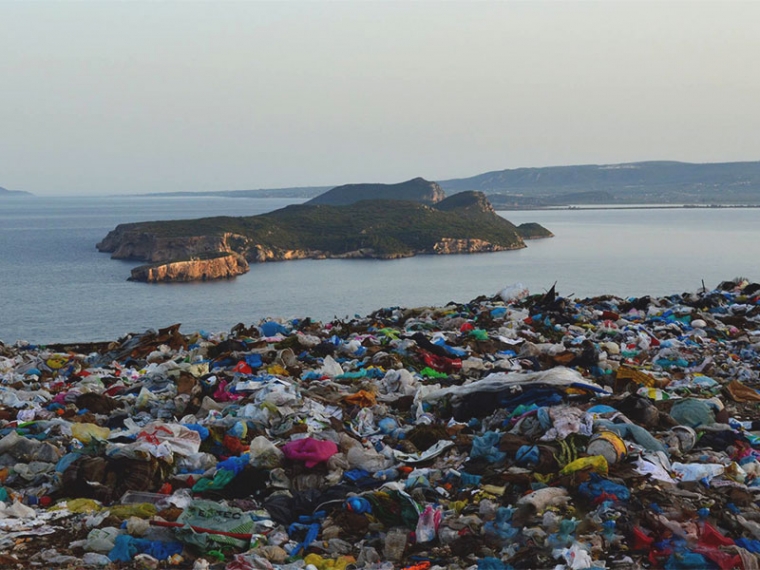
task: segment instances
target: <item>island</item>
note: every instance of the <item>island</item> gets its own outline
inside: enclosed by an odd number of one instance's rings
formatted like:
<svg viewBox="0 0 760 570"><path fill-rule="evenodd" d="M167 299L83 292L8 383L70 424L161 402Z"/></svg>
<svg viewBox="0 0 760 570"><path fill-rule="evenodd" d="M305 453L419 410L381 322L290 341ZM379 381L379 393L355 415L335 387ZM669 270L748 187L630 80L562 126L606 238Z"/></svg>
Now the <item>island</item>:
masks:
<svg viewBox="0 0 760 570"><path fill-rule="evenodd" d="M497 214L483 193L474 191L462 192L446 198L436 185L419 178L409 182L418 190L426 188L431 191L407 193L408 199L363 199L366 193L358 192L359 201L345 200L345 194L351 194L351 186L330 190L342 205L318 204L313 201L280 209L266 214L244 217L213 217L198 219L131 223L118 225L95 247L115 259L145 261L149 264L133 269L131 279L141 281L192 281L230 278L248 271L250 263L302 259L349 258L393 259L423 254L445 254L491 252L525 248L525 240L552 237L552 233L538 224L515 225Z"/></svg>
<svg viewBox="0 0 760 570"><path fill-rule="evenodd" d="M127 280L156 283L161 282L177 282L202 281L233 278L248 271L249 265L243 256L234 252L216 252L196 255L186 259L179 259L162 263L156 263L138 266L131 271L131 275Z"/></svg>
<svg viewBox="0 0 760 570"><path fill-rule="evenodd" d="M0 197L30 197L34 194L25 191L11 190L5 189L7 188L0 187Z"/></svg>

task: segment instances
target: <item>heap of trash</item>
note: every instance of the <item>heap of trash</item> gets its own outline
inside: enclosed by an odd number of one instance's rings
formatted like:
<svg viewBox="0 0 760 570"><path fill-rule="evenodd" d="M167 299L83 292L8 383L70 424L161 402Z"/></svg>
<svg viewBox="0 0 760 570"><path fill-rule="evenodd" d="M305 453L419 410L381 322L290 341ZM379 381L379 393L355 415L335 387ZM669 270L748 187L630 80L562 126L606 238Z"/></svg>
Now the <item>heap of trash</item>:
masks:
<svg viewBox="0 0 760 570"><path fill-rule="evenodd" d="M554 288L534 296L517 284L494 296L438 307L381 309L367 316L322 323L307 319L263 321L255 326L236 325L229 333L179 333L179 325L127 336L115 342L41 346L0 343L0 567L304 569L313 570L375 569L668 568L760 569L760 285L737 279L707 290L661 297L564 299Z"/></svg>

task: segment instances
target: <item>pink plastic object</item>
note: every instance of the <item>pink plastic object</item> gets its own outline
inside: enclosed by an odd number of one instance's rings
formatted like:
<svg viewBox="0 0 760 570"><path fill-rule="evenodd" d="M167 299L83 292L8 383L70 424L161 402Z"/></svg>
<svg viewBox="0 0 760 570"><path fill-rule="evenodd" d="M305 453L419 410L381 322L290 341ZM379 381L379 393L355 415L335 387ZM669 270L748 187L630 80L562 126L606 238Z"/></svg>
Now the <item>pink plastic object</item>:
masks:
<svg viewBox="0 0 760 570"><path fill-rule="evenodd" d="M286 458L304 461L306 467L312 468L319 463L326 461L338 452L338 447L334 442L318 440L311 438L305 438L289 442L282 446L282 450Z"/></svg>

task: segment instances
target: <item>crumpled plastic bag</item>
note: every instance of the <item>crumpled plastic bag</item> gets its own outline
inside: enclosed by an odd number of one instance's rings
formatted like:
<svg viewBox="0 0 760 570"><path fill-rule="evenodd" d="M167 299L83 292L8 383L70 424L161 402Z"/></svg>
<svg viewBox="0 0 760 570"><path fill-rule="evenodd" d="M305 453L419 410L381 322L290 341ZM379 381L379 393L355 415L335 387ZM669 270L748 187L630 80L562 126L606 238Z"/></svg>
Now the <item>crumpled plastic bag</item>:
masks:
<svg viewBox="0 0 760 570"><path fill-rule="evenodd" d="M110 434L110 429L106 427L101 427L95 424L89 423L75 423L71 426L72 436L87 445L92 439L103 440L107 440Z"/></svg>
<svg viewBox="0 0 760 570"><path fill-rule="evenodd" d="M237 508L228 506L214 501L204 500L196 500L184 510L176 521L194 527L229 533L242 534L252 533L255 527L255 522L250 515ZM222 544L246 546L245 542L237 538L209 532L204 538ZM187 532L178 532L178 537L182 540L192 544L192 538L201 538L204 533L196 533L186 526Z"/></svg>
<svg viewBox="0 0 760 570"><path fill-rule="evenodd" d="M577 542L567 549L559 549L554 551L553 554L555 558L564 558L566 566L569 570L580 570L593 567L594 566L594 562L589 553L583 545Z"/></svg>
<svg viewBox="0 0 760 570"><path fill-rule="evenodd" d="M564 440L569 435L575 433L579 433L583 435L590 436L593 430L593 419L591 415L580 409L568 406L556 406L549 408L548 412L552 425L540 439L542 441Z"/></svg>
<svg viewBox="0 0 760 570"><path fill-rule="evenodd" d="M690 398L676 402L672 407L670 413L671 417L681 425L684 425L693 428L715 424L715 418L713 410L709 403L705 401L697 399Z"/></svg>
<svg viewBox="0 0 760 570"><path fill-rule="evenodd" d="M376 397L374 393L364 390L359 390L358 392L345 396L342 400L348 404L358 406L362 408L366 408L376 405Z"/></svg>
<svg viewBox="0 0 760 570"><path fill-rule="evenodd" d="M83 556L82 560L82 564L86 567L92 567L107 566L111 564L111 561L106 555L94 552L88 552Z"/></svg>
<svg viewBox="0 0 760 570"><path fill-rule="evenodd" d="M440 524L442 516L442 513L440 509L433 508L431 505L427 505L424 510L420 515L416 529L416 538L418 543L430 542L436 538L438 528Z"/></svg>
<svg viewBox="0 0 760 570"><path fill-rule="evenodd" d="M303 438L286 443L281 449L286 458L304 461L305 466L310 468L320 463L326 462L329 458L338 453L338 447L334 442L314 439L315 438Z"/></svg>
<svg viewBox="0 0 760 570"><path fill-rule="evenodd" d="M680 481L698 481L704 479L709 480L724 473L725 467L719 464L705 463L693 463L685 464L678 462L674 462L671 467Z"/></svg>
<svg viewBox="0 0 760 570"><path fill-rule="evenodd" d="M114 527L106 527L102 528L96 528L91 530L88 535L83 548L88 551L107 553L111 551L114 547L116 539L121 533L119 529Z"/></svg>
<svg viewBox="0 0 760 570"><path fill-rule="evenodd" d="M256 467L268 469L273 469L280 465L284 456L283 452L264 436L257 436L251 441L250 448L250 464Z"/></svg>
<svg viewBox="0 0 760 570"><path fill-rule="evenodd" d="M625 438L632 438L640 445L649 451L657 452L659 451L663 452L666 451L666 447L643 427L633 424L616 423L606 420L598 420L594 426L602 427L606 430L612 431Z"/></svg>
<svg viewBox="0 0 760 570"><path fill-rule="evenodd" d="M492 463L500 461L506 457L506 453L499 450L497 447L501 437L500 433L491 431L483 434L483 436L474 438L470 455L473 459L482 457Z"/></svg>
<svg viewBox="0 0 760 570"><path fill-rule="evenodd" d="M344 371L340 364L333 358L329 355L324 358L323 365L321 372L324 376L333 377L338 376L344 373Z"/></svg>
<svg viewBox="0 0 760 570"><path fill-rule="evenodd" d="M4 503L0 502L0 518L32 519L36 517L36 511L33 509L17 501L16 501L10 506L6 507Z"/></svg>
<svg viewBox="0 0 760 570"><path fill-rule="evenodd" d="M560 474L569 474L584 470L590 470L598 473L604 475L608 474L609 466L605 457L600 455L593 456L582 457L566 465L560 472Z"/></svg>
<svg viewBox="0 0 760 570"><path fill-rule="evenodd" d="M499 297L506 303L518 301L529 296L529 289L522 284L518 282L502 289L499 293Z"/></svg>
<svg viewBox="0 0 760 570"><path fill-rule="evenodd" d="M520 507L530 506L534 508L537 513L539 513L550 507L566 505L570 501L570 497L566 489L558 487L545 487L522 497L517 502L517 506Z"/></svg>
<svg viewBox="0 0 760 570"><path fill-rule="evenodd" d="M645 454L636 461L636 471L642 475L650 475L654 479L674 484L677 482L671 477L670 472L671 467L670 462L664 452L659 453Z"/></svg>

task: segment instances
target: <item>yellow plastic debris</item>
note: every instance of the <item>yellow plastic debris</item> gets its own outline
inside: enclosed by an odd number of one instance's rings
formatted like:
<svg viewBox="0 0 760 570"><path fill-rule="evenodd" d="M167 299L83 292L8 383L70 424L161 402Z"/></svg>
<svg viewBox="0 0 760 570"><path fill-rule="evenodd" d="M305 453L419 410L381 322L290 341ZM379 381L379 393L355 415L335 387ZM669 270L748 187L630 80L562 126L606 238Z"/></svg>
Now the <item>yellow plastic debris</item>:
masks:
<svg viewBox="0 0 760 570"><path fill-rule="evenodd" d="M68 355L61 354L57 354L50 357L46 362L48 367L54 370L58 370L62 368L68 364L69 360Z"/></svg>
<svg viewBox="0 0 760 570"><path fill-rule="evenodd" d="M506 490L506 486L500 486L485 484L487 485L481 485L481 490L486 493L496 496L502 496Z"/></svg>
<svg viewBox="0 0 760 570"><path fill-rule="evenodd" d="M72 425L72 436L84 444L88 444L93 439L102 440L106 440L110 434L110 429L106 427L101 427L95 424L89 423L76 423Z"/></svg>
<svg viewBox="0 0 760 570"><path fill-rule="evenodd" d="M137 504L121 505L116 505L109 507L109 510L112 515L120 519L127 519L131 517L136 517L144 519L149 518L156 515L158 511L155 505L148 503L135 503Z"/></svg>
<svg viewBox="0 0 760 570"><path fill-rule="evenodd" d="M267 372L270 374L282 376L289 376L289 372L281 365L277 364L273 364L267 367Z"/></svg>
<svg viewBox="0 0 760 570"><path fill-rule="evenodd" d="M584 470L591 470L604 475L608 474L608 463L605 457L597 454L596 456L582 457L566 465L560 472L561 475L569 474Z"/></svg>
<svg viewBox="0 0 760 570"><path fill-rule="evenodd" d="M341 556L336 559L326 559L319 555L311 553L304 558L304 563L307 565L311 564L320 570L345 570L348 565L356 562L355 558L351 556Z"/></svg>
<svg viewBox="0 0 760 570"><path fill-rule="evenodd" d="M81 498L67 500L66 507L70 512L79 514L80 513L91 514L99 511L103 508L101 504L93 499Z"/></svg>

